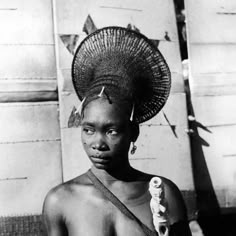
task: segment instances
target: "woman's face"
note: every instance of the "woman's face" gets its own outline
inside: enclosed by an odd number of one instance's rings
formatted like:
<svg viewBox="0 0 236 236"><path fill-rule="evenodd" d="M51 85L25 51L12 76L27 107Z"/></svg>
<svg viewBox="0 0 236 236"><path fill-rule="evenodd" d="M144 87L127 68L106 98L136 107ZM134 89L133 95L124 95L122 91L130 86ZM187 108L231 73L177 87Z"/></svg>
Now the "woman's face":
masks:
<svg viewBox="0 0 236 236"><path fill-rule="evenodd" d="M82 140L84 148L88 156L96 168L101 169L109 170L122 168L128 161L128 153L130 145L132 134L131 122L129 121L128 114L125 113L125 109L123 109L116 104L115 103L111 104L105 98L100 98L90 102L84 109L83 116L81 124L82 130Z"/></svg>

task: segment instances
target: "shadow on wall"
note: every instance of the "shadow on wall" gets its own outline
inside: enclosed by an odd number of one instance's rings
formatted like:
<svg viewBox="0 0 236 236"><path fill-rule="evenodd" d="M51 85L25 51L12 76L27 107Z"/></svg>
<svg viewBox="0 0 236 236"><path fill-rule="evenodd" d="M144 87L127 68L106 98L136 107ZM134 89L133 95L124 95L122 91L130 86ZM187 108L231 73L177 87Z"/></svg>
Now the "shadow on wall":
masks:
<svg viewBox="0 0 236 236"><path fill-rule="evenodd" d="M205 140L201 138L198 132L198 128L201 128L208 132L212 133L209 129L199 122L195 120L190 120L189 125L190 131L193 131L190 133L191 151L192 163L193 171L193 175L196 193L197 195L197 209L199 210L199 214L203 214L218 215L220 214L220 209L210 176L207 166L202 146L210 146L210 144ZM193 117L195 117L194 111L191 100L191 95L190 93L188 80L185 80L185 84L187 99L188 114Z"/></svg>
<svg viewBox="0 0 236 236"><path fill-rule="evenodd" d="M186 90L187 100L188 113L193 119L190 119L189 126L190 133L191 151L193 174L194 183L195 187L198 213L198 222L203 232L204 236L236 236L236 228L235 224L236 220L236 214L230 214L220 215L220 209L209 172L207 166L203 150L203 146L210 146L210 144L205 140L201 138L198 132L199 128L203 129L207 132L211 132L209 129L199 122L194 119L195 116L194 111L191 100L191 95L190 93L188 80L185 80L185 86Z"/></svg>

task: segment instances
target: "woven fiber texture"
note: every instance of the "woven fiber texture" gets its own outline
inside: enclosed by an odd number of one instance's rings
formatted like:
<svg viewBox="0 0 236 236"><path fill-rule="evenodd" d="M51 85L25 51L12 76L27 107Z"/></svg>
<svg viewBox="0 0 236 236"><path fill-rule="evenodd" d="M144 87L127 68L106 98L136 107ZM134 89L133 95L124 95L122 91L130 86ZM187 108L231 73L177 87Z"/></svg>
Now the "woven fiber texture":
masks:
<svg viewBox="0 0 236 236"><path fill-rule="evenodd" d="M169 95L171 83L171 77L169 68L163 56L150 40L140 33L120 27L107 27L96 31L85 38L79 46L75 54L72 65L72 79L75 90L80 100L88 96L92 96L104 86L107 94L111 97L118 99L123 99L129 101L134 104L134 121L141 123L148 120L157 114L164 105Z"/></svg>
<svg viewBox="0 0 236 236"><path fill-rule="evenodd" d="M46 236L47 234L42 222L42 216L40 215L26 215L28 216L0 217L0 236Z"/></svg>

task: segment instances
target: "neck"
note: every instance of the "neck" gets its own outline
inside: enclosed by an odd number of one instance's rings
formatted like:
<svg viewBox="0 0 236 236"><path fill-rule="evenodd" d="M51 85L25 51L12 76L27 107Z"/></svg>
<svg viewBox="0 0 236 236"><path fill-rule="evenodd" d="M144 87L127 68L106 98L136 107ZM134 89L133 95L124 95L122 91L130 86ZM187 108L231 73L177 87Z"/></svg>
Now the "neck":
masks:
<svg viewBox="0 0 236 236"><path fill-rule="evenodd" d="M94 166L93 165L91 169L92 171L99 179L106 181L126 181L124 182L134 181L137 173L137 171L129 165L129 163L126 165L122 166L122 168L115 168L106 170L102 169L99 169Z"/></svg>

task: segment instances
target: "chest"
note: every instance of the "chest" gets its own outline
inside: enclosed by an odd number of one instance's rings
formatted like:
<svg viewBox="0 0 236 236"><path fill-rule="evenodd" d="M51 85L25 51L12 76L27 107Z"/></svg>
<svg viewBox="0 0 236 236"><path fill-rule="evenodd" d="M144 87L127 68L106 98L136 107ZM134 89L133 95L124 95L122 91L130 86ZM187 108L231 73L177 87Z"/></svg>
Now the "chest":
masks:
<svg viewBox="0 0 236 236"><path fill-rule="evenodd" d="M102 201L96 201L91 204L86 203L82 203L72 208L70 214L68 212L66 224L69 234L69 236L81 236L79 235L88 236L122 236L126 235L133 236L145 236L140 226L133 220L129 218L118 209L108 200L104 200ZM150 201L147 200L140 203L130 205L126 205L132 213L151 229L154 230L152 222L152 215L150 209Z"/></svg>

